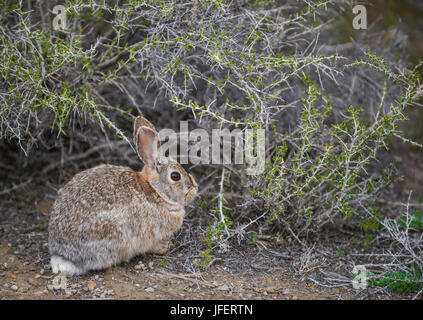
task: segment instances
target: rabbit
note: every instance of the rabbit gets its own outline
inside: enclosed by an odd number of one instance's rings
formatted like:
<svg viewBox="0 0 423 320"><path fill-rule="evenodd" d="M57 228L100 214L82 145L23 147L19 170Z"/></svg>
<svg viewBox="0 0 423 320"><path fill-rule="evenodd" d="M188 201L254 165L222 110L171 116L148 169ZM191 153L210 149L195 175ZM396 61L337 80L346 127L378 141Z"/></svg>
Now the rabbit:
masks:
<svg viewBox="0 0 423 320"><path fill-rule="evenodd" d="M185 213L184 205L192 201L196 194L198 187L192 175L186 172L180 164L172 159L161 156L159 135L152 124L140 115L134 122L134 140L137 153L144 166L141 172L137 172L128 167L103 164L76 174L67 184L60 189L52 209L49 225L49 251L51 255L51 267L53 272L68 276L81 275L90 270L105 269L121 262L128 261L133 257L142 253L151 252L162 254L168 250L169 238L181 227Z"/></svg>

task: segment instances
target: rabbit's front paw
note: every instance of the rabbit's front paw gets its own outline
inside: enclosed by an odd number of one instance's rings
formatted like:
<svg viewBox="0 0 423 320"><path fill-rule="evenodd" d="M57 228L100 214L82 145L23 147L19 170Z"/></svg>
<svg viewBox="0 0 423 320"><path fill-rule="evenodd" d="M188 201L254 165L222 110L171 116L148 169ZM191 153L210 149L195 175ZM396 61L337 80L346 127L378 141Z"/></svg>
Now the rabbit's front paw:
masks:
<svg viewBox="0 0 423 320"><path fill-rule="evenodd" d="M170 241L162 240L158 240L154 245L151 250L151 252L159 254L164 254L168 251L169 247Z"/></svg>

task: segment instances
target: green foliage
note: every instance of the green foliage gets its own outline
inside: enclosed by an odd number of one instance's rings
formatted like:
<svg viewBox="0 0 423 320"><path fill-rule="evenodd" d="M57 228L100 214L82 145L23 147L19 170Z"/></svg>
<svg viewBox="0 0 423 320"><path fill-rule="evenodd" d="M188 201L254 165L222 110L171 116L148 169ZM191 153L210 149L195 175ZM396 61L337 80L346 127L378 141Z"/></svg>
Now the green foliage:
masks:
<svg viewBox="0 0 423 320"><path fill-rule="evenodd" d="M397 219L397 223L402 227L404 227L408 226L411 228L417 229L419 230L423 230L423 213L421 212L413 212L408 219L406 215L401 216Z"/></svg>
<svg viewBox="0 0 423 320"><path fill-rule="evenodd" d="M200 259L195 259L194 262L195 263L201 267L203 269L207 269L208 267L214 260L210 253L210 249L208 249L206 250L201 252L200 255Z"/></svg>
<svg viewBox="0 0 423 320"><path fill-rule="evenodd" d="M257 244L258 241L257 236L255 233L252 235L251 242L250 240L249 244L253 245Z"/></svg>
<svg viewBox="0 0 423 320"><path fill-rule="evenodd" d="M224 221L215 222L214 224L208 227L208 229L205 241L206 245L210 248L211 248L224 242L228 235L225 231L229 230L233 223L231 219L229 217L225 216Z"/></svg>
<svg viewBox="0 0 423 320"><path fill-rule="evenodd" d="M413 272L406 272L402 271L396 272L390 272L377 276L369 272L368 275L368 285L375 287L383 287L395 292L403 294L409 294L423 289L423 281L420 270L417 269Z"/></svg>
<svg viewBox="0 0 423 320"><path fill-rule="evenodd" d="M383 59L367 52L368 60L362 60L346 65L349 67L365 65L377 70L393 81L404 84L402 97L396 105L391 105L388 112L383 112L386 90L385 86L375 119L370 123L362 115L363 109L350 106L342 121L329 123L332 107L330 97L325 97L315 83L311 81L309 75L305 74L303 80L306 87L302 101L303 105L300 122L293 133L281 136L279 145L275 146L275 151L266 168L265 175L266 184L263 189L255 191L255 195L264 199L270 213L269 222L279 221L297 230L304 231L318 230L319 226L331 221L338 215L346 217L362 216L366 212L375 210L369 199L390 182L389 170L386 176L376 178L368 175L367 168L371 161L375 159L377 151L382 147L386 148L387 138L399 134L397 130L398 122L405 120L404 109L417 93L417 75L412 73L403 75L394 73ZM373 230L377 228L378 214L373 213L370 218L365 218L359 225L366 230Z"/></svg>

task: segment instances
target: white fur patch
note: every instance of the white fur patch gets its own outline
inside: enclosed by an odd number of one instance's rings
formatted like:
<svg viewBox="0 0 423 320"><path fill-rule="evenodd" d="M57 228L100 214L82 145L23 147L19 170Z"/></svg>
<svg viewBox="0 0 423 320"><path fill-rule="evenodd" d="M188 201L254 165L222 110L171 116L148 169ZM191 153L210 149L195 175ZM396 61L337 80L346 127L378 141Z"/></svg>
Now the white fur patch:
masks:
<svg viewBox="0 0 423 320"><path fill-rule="evenodd" d="M52 272L56 274L57 273L68 276L77 275L83 273L83 270L82 270L74 265L73 263L58 256L52 256L51 258L51 262Z"/></svg>

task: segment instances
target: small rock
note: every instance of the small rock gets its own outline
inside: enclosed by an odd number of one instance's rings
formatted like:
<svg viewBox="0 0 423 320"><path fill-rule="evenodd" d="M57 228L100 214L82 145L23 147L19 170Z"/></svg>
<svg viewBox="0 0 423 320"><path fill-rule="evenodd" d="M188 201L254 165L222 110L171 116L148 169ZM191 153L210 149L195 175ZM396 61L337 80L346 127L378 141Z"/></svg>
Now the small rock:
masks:
<svg viewBox="0 0 423 320"><path fill-rule="evenodd" d="M217 290L224 291L228 291L230 289L228 285L225 284L217 288Z"/></svg>
<svg viewBox="0 0 423 320"><path fill-rule="evenodd" d="M19 290L17 289L19 288L15 285L12 285L10 288L15 291Z"/></svg>
<svg viewBox="0 0 423 320"><path fill-rule="evenodd" d="M293 300L297 300L299 298L297 296L293 296L292 299Z"/></svg>
<svg viewBox="0 0 423 320"><path fill-rule="evenodd" d="M87 284L87 288L91 291L94 290L95 286L96 288L96 283L94 282L90 282Z"/></svg>
<svg viewBox="0 0 423 320"><path fill-rule="evenodd" d="M134 266L134 269L138 270L143 269L143 265L142 264L138 264Z"/></svg>
<svg viewBox="0 0 423 320"><path fill-rule="evenodd" d="M59 275L55 277L52 282L53 289L59 290L62 289L66 289L67 287L67 279L66 277L62 275Z"/></svg>
<svg viewBox="0 0 423 320"><path fill-rule="evenodd" d="M30 277L30 278L27 279L27 282L30 283L34 282L35 280L35 279Z"/></svg>
<svg viewBox="0 0 423 320"><path fill-rule="evenodd" d="M288 295L290 293L289 289L285 289L281 292L285 295Z"/></svg>
<svg viewBox="0 0 423 320"><path fill-rule="evenodd" d="M99 275L95 275L95 280L98 280L99 279Z"/></svg>
<svg viewBox="0 0 423 320"><path fill-rule="evenodd" d="M8 288L9 286L8 282L7 284L6 282L4 285L5 288Z"/></svg>
<svg viewBox="0 0 423 320"><path fill-rule="evenodd" d="M151 269L152 269L154 265L153 261L151 261L148 263L148 267Z"/></svg>
<svg viewBox="0 0 423 320"><path fill-rule="evenodd" d="M147 292L153 292L156 290L152 287L148 287L145 289L143 289Z"/></svg>
<svg viewBox="0 0 423 320"><path fill-rule="evenodd" d="M38 273L37 276L36 274L34 278L37 279L41 277L40 273L39 275Z"/></svg>

